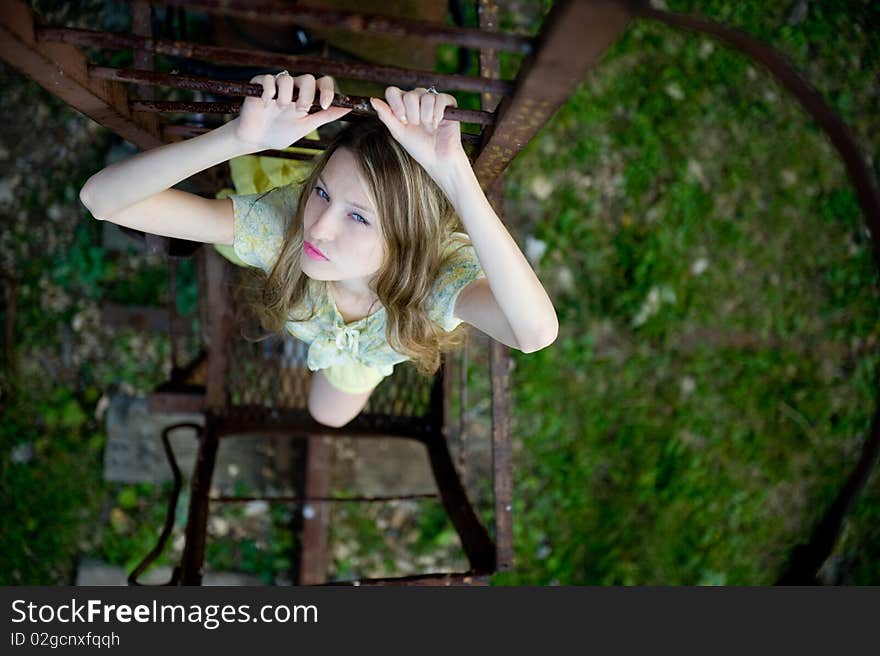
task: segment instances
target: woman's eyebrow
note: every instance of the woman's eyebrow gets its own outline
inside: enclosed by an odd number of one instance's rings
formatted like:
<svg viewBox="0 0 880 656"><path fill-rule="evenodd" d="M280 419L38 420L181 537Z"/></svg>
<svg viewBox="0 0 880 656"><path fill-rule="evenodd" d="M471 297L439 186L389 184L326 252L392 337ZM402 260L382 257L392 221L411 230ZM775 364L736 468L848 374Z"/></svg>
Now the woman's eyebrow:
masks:
<svg viewBox="0 0 880 656"><path fill-rule="evenodd" d="M362 211L372 214L373 210L370 208L364 207L356 203L349 201L344 201L348 204ZM318 180L326 187L328 186L326 182L320 174L318 176Z"/></svg>

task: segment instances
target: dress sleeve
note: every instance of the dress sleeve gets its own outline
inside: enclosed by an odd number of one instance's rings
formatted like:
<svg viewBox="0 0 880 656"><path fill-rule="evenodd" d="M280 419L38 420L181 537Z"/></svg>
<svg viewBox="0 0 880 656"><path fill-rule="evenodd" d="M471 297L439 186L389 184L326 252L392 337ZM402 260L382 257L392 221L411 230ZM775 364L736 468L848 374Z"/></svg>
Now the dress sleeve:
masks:
<svg viewBox="0 0 880 656"><path fill-rule="evenodd" d="M252 266L259 267L268 273L280 253L286 229L296 212L298 189L294 184L274 188L265 193L243 194L233 194L229 196L233 203L233 248L236 255L243 261Z"/></svg>
<svg viewBox="0 0 880 656"><path fill-rule="evenodd" d="M454 316L455 304L459 294L468 284L477 279L486 277L473 246L471 245L462 246L458 243L452 243L449 248L455 251L451 259L441 271L433 286L430 298L430 306L429 315L431 319L445 330L450 331L456 328L463 321Z"/></svg>

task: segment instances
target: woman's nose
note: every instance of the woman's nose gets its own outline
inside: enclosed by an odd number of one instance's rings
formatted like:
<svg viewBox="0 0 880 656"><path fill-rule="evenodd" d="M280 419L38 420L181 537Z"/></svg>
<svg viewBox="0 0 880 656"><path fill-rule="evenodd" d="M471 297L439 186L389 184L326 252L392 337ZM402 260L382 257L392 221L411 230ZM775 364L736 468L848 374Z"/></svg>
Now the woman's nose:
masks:
<svg viewBox="0 0 880 656"><path fill-rule="evenodd" d="M318 214L313 223L309 232L313 240L323 242L332 242L335 236L334 222L332 212L328 209Z"/></svg>

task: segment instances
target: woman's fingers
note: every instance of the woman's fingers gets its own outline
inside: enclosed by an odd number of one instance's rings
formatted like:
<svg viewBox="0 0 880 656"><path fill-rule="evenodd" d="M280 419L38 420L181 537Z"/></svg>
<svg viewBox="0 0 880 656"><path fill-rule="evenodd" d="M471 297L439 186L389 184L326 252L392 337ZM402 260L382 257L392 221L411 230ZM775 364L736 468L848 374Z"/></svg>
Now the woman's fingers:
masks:
<svg viewBox="0 0 880 656"><path fill-rule="evenodd" d="M425 92L425 88L418 88L403 94L403 102L405 109L407 122L414 125L421 125L420 98L421 94Z"/></svg>
<svg viewBox="0 0 880 656"><path fill-rule="evenodd" d="M260 98L264 106L274 98L276 89L275 78L272 74L260 74L251 78L250 83L253 84L261 84L263 88ZM254 96L246 96L244 102L250 104L258 99Z"/></svg>
<svg viewBox="0 0 880 656"><path fill-rule="evenodd" d="M333 78L329 76L325 76L317 80L317 85L320 91L320 106L326 110L332 102L335 94L335 82Z"/></svg>
<svg viewBox="0 0 880 656"><path fill-rule="evenodd" d="M434 122L435 103L437 96L426 92L420 96L420 121L422 125L427 126L435 127Z"/></svg>
<svg viewBox="0 0 880 656"><path fill-rule="evenodd" d="M403 93L398 87L392 86L386 87L385 95L387 103L394 115L401 123L406 124L407 122L406 111L403 101Z"/></svg>
<svg viewBox="0 0 880 656"><path fill-rule="evenodd" d="M296 104L296 108L301 111L308 111L312 105L314 100L316 82L314 77L310 74L306 74L295 78L296 85L299 90L298 97Z"/></svg>
<svg viewBox="0 0 880 656"><path fill-rule="evenodd" d="M442 93L438 94L430 93L425 89L421 87L405 92L394 86L386 87L385 96L387 106L401 124L422 125L436 130L442 121L446 107L452 106L457 108L457 101L455 97L449 94Z"/></svg>
<svg viewBox="0 0 880 656"><path fill-rule="evenodd" d="M317 81L313 75L309 74L294 77L289 75L281 75L277 77L270 74L260 74L251 78L250 83L260 83L263 87L263 91L260 97L264 104L277 99L279 107L285 108L293 104L293 97L294 89L298 90L296 108L301 111L309 111L316 99L316 93L319 94L319 105L326 110L332 103L336 92L334 79L330 76L323 76ZM405 117L407 113L401 101L398 109L395 113ZM400 90L395 88L398 94L400 99Z"/></svg>
<svg viewBox="0 0 880 656"><path fill-rule="evenodd" d="M275 78L272 74L263 74L261 82L263 85L263 92L260 99L265 103L273 100L276 91Z"/></svg>
<svg viewBox="0 0 880 656"><path fill-rule="evenodd" d="M449 94L442 93L436 96L434 107L433 125L435 129L439 127L439 125L444 119L444 114L446 107L452 106L457 108L457 101L455 97Z"/></svg>
<svg viewBox="0 0 880 656"><path fill-rule="evenodd" d="M282 75L276 79L277 91L277 96L278 104L283 108L288 107L292 102L292 97L294 85L293 77L289 75Z"/></svg>

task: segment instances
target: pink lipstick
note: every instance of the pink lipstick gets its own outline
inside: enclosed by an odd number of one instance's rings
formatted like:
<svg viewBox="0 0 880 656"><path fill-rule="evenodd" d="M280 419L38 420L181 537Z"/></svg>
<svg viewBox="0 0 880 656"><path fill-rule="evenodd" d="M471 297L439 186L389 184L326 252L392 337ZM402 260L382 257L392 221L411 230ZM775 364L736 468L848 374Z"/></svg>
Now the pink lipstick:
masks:
<svg viewBox="0 0 880 656"><path fill-rule="evenodd" d="M318 261L325 261L329 259L320 251L314 247L308 242L304 240L303 248L306 255L311 259Z"/></svg>

